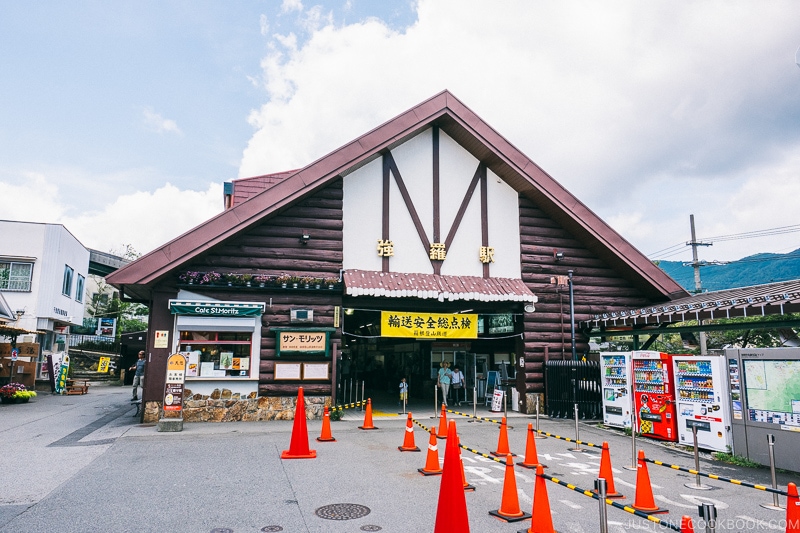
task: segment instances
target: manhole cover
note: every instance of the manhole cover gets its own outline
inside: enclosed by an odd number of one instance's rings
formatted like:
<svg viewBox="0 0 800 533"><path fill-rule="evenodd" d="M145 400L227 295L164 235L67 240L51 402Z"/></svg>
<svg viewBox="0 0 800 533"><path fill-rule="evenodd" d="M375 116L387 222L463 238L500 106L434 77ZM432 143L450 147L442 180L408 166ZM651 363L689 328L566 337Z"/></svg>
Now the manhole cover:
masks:
<svg viewBox="0 0 800 533"><path fill-rule="evenodd" d="M371 511L369 508L361 505L345 503L338 504L333 504L321 507L316 510L315 514L321 518L331 520L350 520L360 518L368 515Z"/></svg>
<svg viewBox="0 0 800 533"><path fill-rule="evenodd" d="M275 525L272 525L268 526L262 527L260 531L265 533L270 532L276 532L283 531L283 527Z"/></svg>
<svg viewBox="0 0 800 533"><path fill-rule="evenodd" d="M365 531L373 532L374 531L379 531L383 529L379 526L375 525L365 525L361 526L360 530Z"/></svg>

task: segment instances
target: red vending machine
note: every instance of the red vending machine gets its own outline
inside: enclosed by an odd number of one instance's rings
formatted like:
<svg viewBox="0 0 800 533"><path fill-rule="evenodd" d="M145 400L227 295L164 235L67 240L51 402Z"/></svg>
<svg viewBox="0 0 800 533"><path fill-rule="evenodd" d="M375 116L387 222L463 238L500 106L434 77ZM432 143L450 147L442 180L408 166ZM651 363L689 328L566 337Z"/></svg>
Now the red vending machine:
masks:
<svg viewBox="0 0 800 533"><path fill-rule="evenodd" d="M676 414L676 405L674 396L672 355L653 351L633 351L632 356L632 364L634 407L637 417L640 433L645 436L663 440L676 442L678 440Z"/></svg>

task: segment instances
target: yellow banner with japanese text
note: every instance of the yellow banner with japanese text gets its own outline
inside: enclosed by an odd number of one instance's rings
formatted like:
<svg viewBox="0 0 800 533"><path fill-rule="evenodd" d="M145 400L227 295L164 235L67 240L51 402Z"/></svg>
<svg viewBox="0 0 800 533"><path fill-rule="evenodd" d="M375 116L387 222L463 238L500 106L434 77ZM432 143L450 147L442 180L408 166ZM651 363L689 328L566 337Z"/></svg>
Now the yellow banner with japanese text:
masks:
<svg viewBox="0 0 800 533"><path fill-rule="evenodd" d="M434 339L477 338L478 328L478 314L460 314L456 313L450 314L390 311L381 311L381 337L406 337L424 339Z"/></svg>

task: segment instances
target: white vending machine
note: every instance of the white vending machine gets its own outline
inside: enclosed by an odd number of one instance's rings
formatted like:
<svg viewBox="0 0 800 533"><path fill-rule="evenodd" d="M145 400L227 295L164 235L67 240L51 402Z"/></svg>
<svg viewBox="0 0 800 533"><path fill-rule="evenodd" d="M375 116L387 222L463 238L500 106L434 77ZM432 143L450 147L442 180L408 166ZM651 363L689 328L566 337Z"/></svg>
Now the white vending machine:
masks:
<svg viewBox="0 0 800 533"><path fill-rule="evenodd" d="M732 442L731 421L729 405L728 379L726 373L726 359L724 355L674 355L673 360L679 443L693 447L693 426L697 428L698 448L720 451L730 451Z"/></svg>
<svg viewBox="0 0 800 533"><path fill-rule="evenodd" d="M600 354L600 365L603 396L603 419L605 425L623 428L631 428L631 417L632 401L630 375L630 352L608 352Z"/></svg>

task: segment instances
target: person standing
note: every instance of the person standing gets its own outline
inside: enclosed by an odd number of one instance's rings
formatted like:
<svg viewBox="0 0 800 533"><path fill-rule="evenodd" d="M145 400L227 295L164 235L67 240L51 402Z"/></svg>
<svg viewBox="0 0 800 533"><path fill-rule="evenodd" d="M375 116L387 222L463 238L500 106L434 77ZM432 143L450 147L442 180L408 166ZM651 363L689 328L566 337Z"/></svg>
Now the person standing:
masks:
<svg viewBox="0 0 800 533"><path fill-rule="evenodd" d="M398 402L398 406L402 405L407 402L408 396L408 384L405 377L402 377L399 384L399 389L400 401Z"/></svg>
<svg viewBox="0 0 800 533"><path fill-rule="evenodd" d="M465 381L463 373L460 371L458 366L454 366L452 371L451 380L451 385L453 390L454 398L456 405L461 406L460 392L464 387Z"/></svg>
<svg viewBox="0 0 800 533"><path fill-rule="evenodd" d="M447 398L451 381L452 372L449 368L449 363L445 361L440 364L440 368L438 372L437 382L441 390L443 403L448 407Z"/></svg>
<svg viewBox="0 0 800 533"><path fill-rule="evenodd" d="M129 368L129 371L135 371L134 378L133 377L132 401L138 401L138 388L140 385L143 389L144 383L144 375L146 362L145 359L145 352L141 350L138 354L138 359L136 363Z"/></svg>

